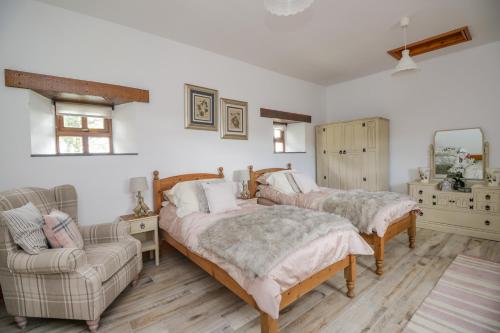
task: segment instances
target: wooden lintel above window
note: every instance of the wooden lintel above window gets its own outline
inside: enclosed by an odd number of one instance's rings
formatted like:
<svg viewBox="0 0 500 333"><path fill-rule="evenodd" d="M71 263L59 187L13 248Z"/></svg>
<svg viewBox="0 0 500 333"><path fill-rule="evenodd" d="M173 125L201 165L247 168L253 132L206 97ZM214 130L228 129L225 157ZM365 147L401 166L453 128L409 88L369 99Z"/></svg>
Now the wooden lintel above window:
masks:
<svg viewBox="0 0 500 333"><path fill-rule="evenodd" d="M312 119L311 115L300 114L287 112L274 110L264 108L260 108L260 116L263 117L277 119L282 120L286 120L290 121L299 122L311 123Z"/></svg>
<svg viewBox="0 0 500 333"><path fill-rule="evenodd" d="M410 56L414 56L433 51L442 48L458 44L464 42L472 40L469 30L467 26L466 26L451 31L430 37L426 39L409 44L406 48L410 51ZM389 54L398 60L400 60L402 56L402 51L404 50L404 46L387 51Z"/></svg>
<svg viewBox="0 0 500 333"><path fill-rule="evenodd" d="M138 102L149 103L149 91L140 89L104 83L67 78L5 69L5 86L12 87L30 89L50 99L57 101L65 101L112 106L132 102Z"/></svg>

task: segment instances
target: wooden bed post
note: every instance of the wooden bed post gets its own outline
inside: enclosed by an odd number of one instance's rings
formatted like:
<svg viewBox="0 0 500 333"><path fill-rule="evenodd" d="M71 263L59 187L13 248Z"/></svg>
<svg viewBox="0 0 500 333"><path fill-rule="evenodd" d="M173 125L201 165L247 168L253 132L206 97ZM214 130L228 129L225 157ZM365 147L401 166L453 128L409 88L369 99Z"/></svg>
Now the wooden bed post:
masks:
<svg viewBox="0 0 500 333"><path fill-rule="evenodd" d="M274 319L269 315L267 313L261 312L261 318L260 316L261 322L261 333L277 333L278 331L278 320Z"/></svg>
<svg viewBox="0 0 500 333"><path fill-rule="evenodd" d="M409 243L409 247L413 249L414 247L415 249L416 231L416 212L414 211L410 213L410 225L408 229Z"/></svg>
<svg viewBox="0 0 500 333"><path fill-rule="evenodd" d="M377 236L379 235L373 235L374 239L374 253L376 265L376 274L379 275L383 275L384 250L385 244L385 239L382 237Z"/></svg>
<svg viewBox="0 0 500 333"><path fill-rule="evenodd" d="M347 266L344 270L344 276L346 280L347 290L347 296L352 299L355 295L354 290L355 286L356 270L356 257L353 255L349 255L349 266Z"/></svg>

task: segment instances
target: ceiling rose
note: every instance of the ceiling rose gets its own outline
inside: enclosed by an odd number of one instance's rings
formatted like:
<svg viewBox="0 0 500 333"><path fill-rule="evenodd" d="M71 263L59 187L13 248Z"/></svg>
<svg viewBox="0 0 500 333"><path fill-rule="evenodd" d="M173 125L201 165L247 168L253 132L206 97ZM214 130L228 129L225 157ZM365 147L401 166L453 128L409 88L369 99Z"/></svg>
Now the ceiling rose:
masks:
<svg viewBox="0 0 500 333"><path fill-rule="evenodd" d="M271 14L279 16L288 16L297 14L301 12L310 7L314 0L264 0L265 7Z"/></svg>

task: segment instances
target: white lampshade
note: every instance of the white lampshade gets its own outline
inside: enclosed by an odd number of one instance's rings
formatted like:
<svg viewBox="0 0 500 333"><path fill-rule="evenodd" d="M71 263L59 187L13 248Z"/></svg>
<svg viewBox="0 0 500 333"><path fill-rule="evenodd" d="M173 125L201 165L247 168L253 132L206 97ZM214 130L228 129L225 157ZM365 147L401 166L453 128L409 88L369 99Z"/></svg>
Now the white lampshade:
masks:
<svg viewBox="0 0 500 333"><path fill-rule="evenodd" d="M130 179L130 192L135 193L141 191L141 192L144 191L148 190L148 186L146 177L135 177Z"/></svg>
<svg viewBox="0 0 500 333"><path fill-rule="evenodd" d="M235 172L234 170L233 177L234 181L239 182L249 181L250 179L249 171L247 170L236 170Z"/></svg>
<svg viewBox="0 0 500 333"><path fill-rule="evenodd" d="M266 8L271 14L279 16L288 16L298 14L306 9L312 4L314 0L264 0L265 6Z"/></svg>
<svg viewBox="0 0 500 333"><path fill-rule="evenodd" d="M409 50L407 49L402 51L402 57L398 63L393 73L394 74L405 71L417 70L418 66L409 55Z"/></svg>

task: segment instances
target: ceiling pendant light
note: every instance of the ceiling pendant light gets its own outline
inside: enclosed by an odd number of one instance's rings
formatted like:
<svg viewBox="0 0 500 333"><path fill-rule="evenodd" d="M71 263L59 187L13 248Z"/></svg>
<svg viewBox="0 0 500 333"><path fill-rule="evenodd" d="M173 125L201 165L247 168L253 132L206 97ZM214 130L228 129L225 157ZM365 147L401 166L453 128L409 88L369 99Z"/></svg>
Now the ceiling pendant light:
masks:
<svg viewBox="0 0 500 333"><path fill-rule="evenodd" d="M265 7L271 14L279 16L288 16L297 14L303 11L308 8L312 4L314 0L264 0Z"/></svg>
<svg viewBox="0 0 500 333"><path fill-rule="evenodd" d="M397 65L393 73L396 74L402 72L417 70L419 69L417 64L413 60L410 56L409 51L411 51L406 48L407 44L407 35L406 31L410 21L409 17L402 17L400 23L400 25L404 32L404 49L402 52L402 56Z"/></svg>

